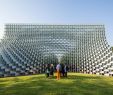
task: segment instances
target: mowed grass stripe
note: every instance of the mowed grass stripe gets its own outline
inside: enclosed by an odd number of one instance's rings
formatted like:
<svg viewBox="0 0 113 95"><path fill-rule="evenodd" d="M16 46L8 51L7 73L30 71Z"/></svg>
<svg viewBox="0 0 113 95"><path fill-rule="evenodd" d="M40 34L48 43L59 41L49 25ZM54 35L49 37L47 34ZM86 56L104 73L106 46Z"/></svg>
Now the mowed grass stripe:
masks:
<svg viewBox="0 0 113 95"><path fill-rule="evenodd" d="M109 77L93 75L88 74L74 73L69 73L68 76L68 78L61 78L61 80L56 80L56 77L46 79L44 74L36 75L24 76L12 77L4 78L0 78L0 95L113 95L113 77Z"/></svg>

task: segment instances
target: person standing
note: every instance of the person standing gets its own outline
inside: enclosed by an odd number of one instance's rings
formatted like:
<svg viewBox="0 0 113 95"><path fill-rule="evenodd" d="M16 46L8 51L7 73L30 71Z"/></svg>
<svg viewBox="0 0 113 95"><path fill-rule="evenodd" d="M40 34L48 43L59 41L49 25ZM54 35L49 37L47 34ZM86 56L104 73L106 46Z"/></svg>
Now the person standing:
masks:
<svg viewBox="0 0 113 95"><path fill-rule="evenodd" d="M65 63L64 70L65 74L64 72L65 76L66 77L67 77L67 73L69 69L67 65Z"/></svg>
<svg viewBox="0 0 113 95"><path fill-rule="evenodd" d="M61 65L61 71L63 78L65 75L64 66L66 65L62 64Z"/></svg>
<svg viewBox="0 0 113 95"><path fill-rule="evenodd" d="M57 80L61 79L60 78L60 74L61 68L60 62L59 65L58 63L56 67L57 73Z"/></svg>
<svg viewBox="0 0 113 95"><path fill-rule="evenodd" d="M52 63L50 66L50 75L53 76L54 74L54 65Z"/></svg>
<svg viewBox="0 0 113 95"><path fill-rule="evenodd" d="M46 74L46 78L50 77L49 76L50 70L50 68L49 64L46 64L45 72Z"/></svg>

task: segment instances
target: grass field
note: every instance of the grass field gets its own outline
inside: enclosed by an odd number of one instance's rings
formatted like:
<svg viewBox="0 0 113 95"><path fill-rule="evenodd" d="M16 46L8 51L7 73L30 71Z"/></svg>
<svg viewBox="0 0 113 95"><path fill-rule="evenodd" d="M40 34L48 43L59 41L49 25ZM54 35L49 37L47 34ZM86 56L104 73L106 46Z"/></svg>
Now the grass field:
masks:
<svg viewBox="0 0 113 95"><path fill-rule="evenodd" d="M54 78L52 78L46 79L44 74L39 75L23 76L16 77L0 78L0 95L113 95L113 77L98 76L94 75L85 74L75 73L69 73L68 76L68 78L63 78L60 80L56 80L55 76Z"/></svg>

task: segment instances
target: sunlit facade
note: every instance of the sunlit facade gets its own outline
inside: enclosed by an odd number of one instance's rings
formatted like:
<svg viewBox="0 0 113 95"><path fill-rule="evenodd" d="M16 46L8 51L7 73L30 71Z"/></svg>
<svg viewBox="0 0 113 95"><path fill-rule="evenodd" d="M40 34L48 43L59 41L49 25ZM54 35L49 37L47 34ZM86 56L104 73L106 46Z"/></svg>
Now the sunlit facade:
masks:
<svg viewBox="0 0 113 95"><path fill-rule="evenodd" d="M105 29L104 25L48 25L28 24L6 24L5 27L5 35L0 44L0 76L2 77L11 76L26 75L40 73L44 73L45 71L45 64L54 64L54 66L58 63L67 64L69 67L69 71L74 72L90 73L95 74L108 75L113 75L113 54L111 49L106 40L105 33Z"/></svg>

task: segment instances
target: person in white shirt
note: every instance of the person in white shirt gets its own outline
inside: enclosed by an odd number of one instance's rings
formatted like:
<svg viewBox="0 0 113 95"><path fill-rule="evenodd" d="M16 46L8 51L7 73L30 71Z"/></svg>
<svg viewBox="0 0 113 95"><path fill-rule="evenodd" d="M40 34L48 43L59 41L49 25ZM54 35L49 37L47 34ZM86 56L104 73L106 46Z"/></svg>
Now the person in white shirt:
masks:
<svg viewBox="0 0 113 95"><path fill-rule="evenodd" d="M60 62L59 65L58 63L56 67L57 73L57 80L61 79L60 78L60 74L61 68Z"/></svg>

